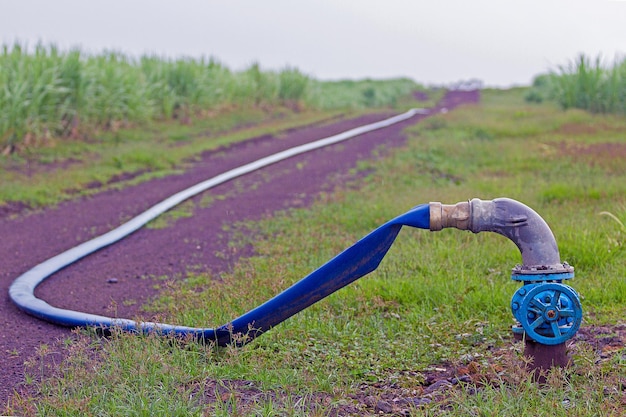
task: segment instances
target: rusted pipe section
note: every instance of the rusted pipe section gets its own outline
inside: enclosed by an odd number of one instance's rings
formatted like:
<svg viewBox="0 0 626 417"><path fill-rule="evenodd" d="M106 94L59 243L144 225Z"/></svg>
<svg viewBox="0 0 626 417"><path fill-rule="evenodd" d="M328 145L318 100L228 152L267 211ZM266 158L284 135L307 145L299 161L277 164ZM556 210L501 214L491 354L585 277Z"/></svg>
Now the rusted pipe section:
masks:
<svg viewBox="0 0 626 417"><path fill-rule="evenodd" d="M529 371L537 370L534 376L536 381L541 382L545 382L545 375L542 371L555 367L563 368L568 366L570 362L567 350L566 343L562 343L555 345L546 345L524 337L519 333L514 333L514 338L519 341L524 340L524 345L523 356L531 360L527 362L526 367Z"/></svg>

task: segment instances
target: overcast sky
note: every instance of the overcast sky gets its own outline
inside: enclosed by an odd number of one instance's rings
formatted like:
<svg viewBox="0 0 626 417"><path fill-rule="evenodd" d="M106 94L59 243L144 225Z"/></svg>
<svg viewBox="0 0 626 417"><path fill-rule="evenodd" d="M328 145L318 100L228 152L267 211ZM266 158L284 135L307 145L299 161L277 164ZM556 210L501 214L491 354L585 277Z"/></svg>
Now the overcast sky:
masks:
<svg viewBox="0 0 626 417"><path fill-rule="evenodd" d="M3 44L11 44L17 40L32 46L39 41L56 44L65 50L78 45L86 52L98 53L105 49L114 49L132 55L151 53L172 57L212 57L238 71L257 61L263 69L278 69L291 66L319 79L409 77L424 84L446 84L463 79L478 78L490 86L504 87L531 83L533 76L569 62L581 52L596 58L600 53L609 64L626 53L626 0L320 0L312 1L290 0L125 0L94 1L76 0L0 0L0 36Z"/></svg>

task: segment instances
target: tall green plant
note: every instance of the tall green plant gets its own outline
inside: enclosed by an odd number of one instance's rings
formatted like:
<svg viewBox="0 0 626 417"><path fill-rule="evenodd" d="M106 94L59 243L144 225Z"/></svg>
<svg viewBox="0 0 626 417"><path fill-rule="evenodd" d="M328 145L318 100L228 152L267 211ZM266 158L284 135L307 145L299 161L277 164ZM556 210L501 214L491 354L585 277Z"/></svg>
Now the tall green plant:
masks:
<svg viewBox="0 0 626 417"><path fill-rule="evenodd" d="M305 99L310 83L310 78L297 69L288 67L282 70L279 74L279 87L278 96L283 102L290 103L296 103Z"/></svg>
<svg viewBox="0 0 626 417"><path fill-rule="evenodd" d="M254 63L244 71L233 72L213 59L197 59L187 58L171 59L152 55L135 58L111 50L97 55L84 54L77 48L64 53L54 46L37 45L31 54L26 46L17 43L12 46L3 45L0 55L0 152L23 144L28 146L38 138L73 136L77 131L92 132L98 129L115 129L123 125L142 123L157 119L183 118L222 106L277 106L331 108L356 108L392 105L402 96L418 88L412 80L316 82L298 70L288 67L280 71L263 71L258 63Z"/></svg>
<svg viewBox="0 0 626 417"><path fill-rule="evenodd" d="M626 113L626 58L620 61L616 60L612 66L606 67L599 56L594 60L582 54L567 65L559 66L558 71L551 74L552 93L556 100L564 109L573 108L579 108L595 113Z"/></svg>
<svg viewBox="0 0 626 417"><path fill-rule="evenodd" d="M38 44L33 55L28 55L19 44L10 49L4 45L0 59L0 145L11 146L33 135L42 136L47 130L58 131L64 115L67 111L67 98L69 91L63 79L63 58L54 47L47 49Z"/></svg>

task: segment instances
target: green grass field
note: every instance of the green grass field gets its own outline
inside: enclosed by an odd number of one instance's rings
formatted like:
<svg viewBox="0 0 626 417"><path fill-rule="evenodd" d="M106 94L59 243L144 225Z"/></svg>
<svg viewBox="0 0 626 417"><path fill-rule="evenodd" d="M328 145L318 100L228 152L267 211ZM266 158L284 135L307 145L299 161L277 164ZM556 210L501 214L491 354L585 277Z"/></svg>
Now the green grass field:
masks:
<svg viewBox="0 0 626 417"><path fill-rule="evenodd" d="M418 416L617 416L626 414L626 348L618 344L598 353L590 342L624 332L626 305L626 120L621 116L592 114L581 110L562 110L552 103L529 104L524 101L525 89L483 92L483 103L430 118L410 129L408 145L384 159L360 164L360 170L375 170L357 185L321 196L311 209L293 210L258 223L235 225L244 232L235 245L254 244L257 256L240 261L234 271L219 282L198 273L169 288L148 310L158 312L166 321L195 326L224 323L264 301L312 271L377 226L416 205L433 201L454 203L472 198L511 197L533 207L552 227L563 259L576 267L576 278L569 283L581 294L585 314L582 329L595 336L570 344L571 367L550 372L546 385L536 384L522 366L521 343L512 340L510 298L519 285L510 280L510 269L522 259L513 243L498 235L445 230L435 233L405 227L378 270L295 316L243 348L219 348L152 337L120 334L105 340L83 331L67 343L68 359L57 366L62 377L45 377L49 349L44 345L29 363L30 382L39 394L32 398L16 397L7 411L19 414L58 415L260 415L264 416L333 415L334 411L373 416L384 410ZM467 376L466 381L428 393L423 386L429 374L445 371Z"/></svg>

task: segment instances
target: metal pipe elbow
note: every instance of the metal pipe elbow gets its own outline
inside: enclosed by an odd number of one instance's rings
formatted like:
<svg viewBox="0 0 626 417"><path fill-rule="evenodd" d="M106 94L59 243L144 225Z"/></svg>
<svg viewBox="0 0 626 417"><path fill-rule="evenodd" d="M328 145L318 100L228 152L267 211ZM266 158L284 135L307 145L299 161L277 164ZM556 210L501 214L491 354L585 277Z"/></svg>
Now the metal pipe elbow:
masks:
<svg viewBox="0 0 626 417"><path fill-rule="evenodd" d="M554 235L544 219L529 207L515 200L507 198L499 198L492 200L473 199L468 202L461 202L454 205L446 205L439 203L430 203L430 230L435 231L448 227L454 227L461 230L467 230L477 233L485 231L494 232L502 235L513 241L520 251L522 258L521 273L555 273L568 272L572 269L569 265L561 263L558 249Z"/></svg>

